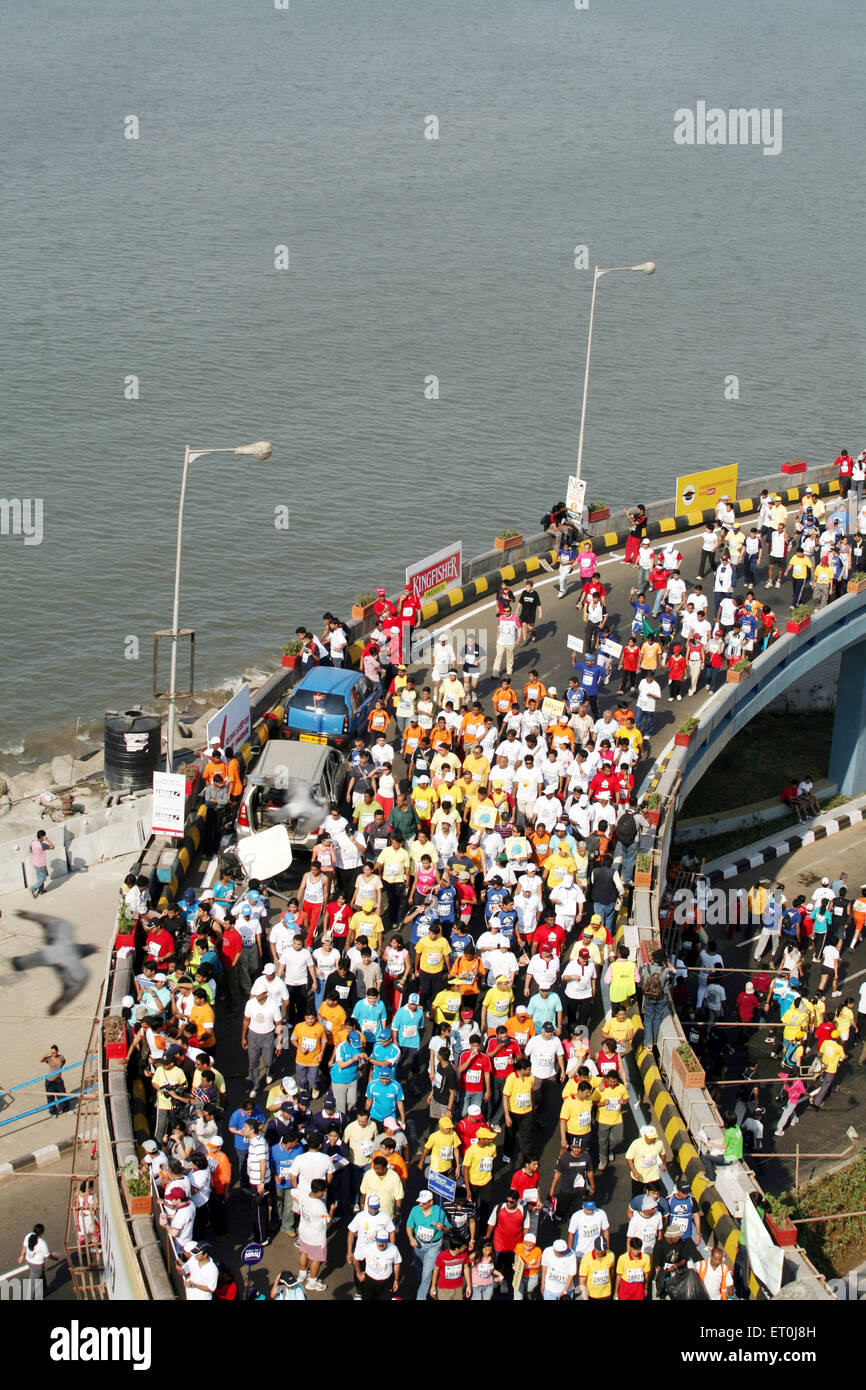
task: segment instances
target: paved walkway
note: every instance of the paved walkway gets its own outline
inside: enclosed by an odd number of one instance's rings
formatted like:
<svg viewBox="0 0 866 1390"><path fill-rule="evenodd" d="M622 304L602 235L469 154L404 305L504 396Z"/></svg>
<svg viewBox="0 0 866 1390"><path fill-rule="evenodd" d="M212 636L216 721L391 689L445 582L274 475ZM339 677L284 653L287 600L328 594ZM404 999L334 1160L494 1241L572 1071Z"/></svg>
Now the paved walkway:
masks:
<svg viewBox="0 0 866 1390"><path fill-rule="evenodd" d="M127 871L140 855L131 854L54 882L37 902L27 889L3 897L0 921L0 1054L3 1063L0 1084L7 1088L47 1071L38 1060L55 1042L70 1064L83 1058L102 989L105 958L115 919L118 890ZM60 918L74 925L76 942L95 946L96 950L84 963L91 968L87 985L71 1005L52 1018L47 1009L61 992L54 969L42 967L16 973L10 964L13 957L39 950L44 941L40 926L17 915L31 910ZM0 1113L0 1131L0 1162L9 1162L36 1149L75 1136L75 1112L54 1118L46 1111L19 1121L15 1115L44 1103L44 1087L37 1081L30 1090L16 1092L14 1104ZM74 1089L79 1073L71 1072L66 1075L67 1089Z"/></svg>

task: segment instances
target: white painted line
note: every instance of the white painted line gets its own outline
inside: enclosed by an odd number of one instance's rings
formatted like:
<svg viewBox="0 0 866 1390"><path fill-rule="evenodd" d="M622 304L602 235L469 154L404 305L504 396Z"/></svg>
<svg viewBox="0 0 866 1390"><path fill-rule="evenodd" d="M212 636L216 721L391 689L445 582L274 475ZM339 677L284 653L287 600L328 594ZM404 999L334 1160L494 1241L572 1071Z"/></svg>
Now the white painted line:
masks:
<svg viewBox="0 0 866 1390"><path fill-rule="evenodd" d="M760 934L760 932L752 937L740 942L736 943L739 947L749 946L753 942L757 941Z"/></svg>

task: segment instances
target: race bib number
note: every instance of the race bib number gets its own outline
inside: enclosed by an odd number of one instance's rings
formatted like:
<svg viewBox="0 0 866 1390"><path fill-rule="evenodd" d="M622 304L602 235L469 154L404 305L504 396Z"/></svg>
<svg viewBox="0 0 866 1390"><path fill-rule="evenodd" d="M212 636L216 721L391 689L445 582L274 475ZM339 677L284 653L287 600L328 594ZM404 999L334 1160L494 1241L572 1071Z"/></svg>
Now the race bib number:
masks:
<svg viewBox="0 0 866 1390"><path fill-rule="evenodd" d="M670 1228L684 1235L689 1230L690 1222L688 1217L679 1216L672 1219L670 1223Z"/></svg>
<svg viewBox="0 0 866 1390"><path fill-rule="evenodd" d="M302 1051L305 1053L310 1053L316 1050L317 1046L317 1041L318 1040L306 1037L302 1039Z"/></svg>
<svg viewBox="0 0 866 1390"><path fill-rule="evenodd" d="M417 1025L407 1024L403 1026L402 1031L403 1036L407 1038L418 1036L418 1029Z"/></svg>
<svg viewBox="0 0 866 1390"><path fill-rule="evenodd" d="M645 1281L645 1277L644 1272L640 1269L631 1268L626 1271L626 1282L631 1284L642 1283Z"/></svg>
<svg viewBox="0 0 866 1390"><path fill-rule="evenodd" d="M373 1153L375 1141L373 1140L362 1140L359 1145L359 1149L362 1157L369 1158Z"/></svg>
<svg viewBox="0 0 866 1390"><path fill-rule="evenodd" d="M492 1157L485 1157L480 1160L478 1166L480 1172L488 1173L492 1172L494 1161Z"/></svg>
<svg viewBox="0 0 866 1390"><path fill-rule="evenodd" d="M609 1284L609 1276L607 1270L601 1270L599 1271L594 1271L592 1277L592 1282L594 1286L599 1287Z"/></svg>
<svg viewBox="0 0 866 1390"><path fill-rule="evenodd" d="M512 1107L522 1110L530 1109L532 1097L532 1091L525 1092L515 1092L512 1104Z"/></svg>

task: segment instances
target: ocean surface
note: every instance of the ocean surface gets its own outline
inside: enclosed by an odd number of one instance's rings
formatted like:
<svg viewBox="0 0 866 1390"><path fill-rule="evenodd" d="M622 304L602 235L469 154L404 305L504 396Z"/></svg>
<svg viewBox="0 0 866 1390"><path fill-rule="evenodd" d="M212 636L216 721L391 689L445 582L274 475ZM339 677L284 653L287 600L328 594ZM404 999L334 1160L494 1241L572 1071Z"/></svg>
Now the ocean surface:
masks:
<svg viewBox="0 0 866 1390"><path fill-rule="evenodd" d="M42 543L0 535L0 593L3 605L0 770L67 748L76 720L98 737L104 710L151 702L153 631L170 626L177 503L184 446L223 447L269 438L274 454L266 465L220 453L193 464L186 503L180 623L197 630L196 687L215 690L276 659L299 621L316 627L326 608L346 616L355 590L401 585L405 565L461 536L470 555L509 525L533 531L575 464L593 266L656 260L657 274L605 276L599 289L584 463L590 498L614 505L672 495L676 473L737 459L746 478L796 456L815 464L866 445L861 135L866 12L858 0L702 6L691 0L619 0L577 11L571 0L366 0L290 0L286 11L265 0L5 3L0 9L3 320L0 359L4 499L42 499ZM708 105L783 109L783 150L675 145L674 111ZM587 246L590 269L574 268L577 246ZM424 399L428 377L439 378L439 399ZM737 376L739 399L724 398L728 376ZM288 247L289 269L274 268L279 246ZM440 138L424 138L432 115Z"/></svg>

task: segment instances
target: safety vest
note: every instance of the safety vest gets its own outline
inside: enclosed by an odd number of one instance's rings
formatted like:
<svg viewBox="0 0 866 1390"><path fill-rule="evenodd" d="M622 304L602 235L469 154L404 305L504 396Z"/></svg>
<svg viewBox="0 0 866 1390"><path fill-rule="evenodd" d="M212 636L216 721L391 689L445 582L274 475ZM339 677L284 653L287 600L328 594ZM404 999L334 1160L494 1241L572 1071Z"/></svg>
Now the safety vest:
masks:
<svg viewBox="0 0 866 1390"><path fill-rule="evenodd" d="M611 965L610 997L611 1003L623 1001L635 994L634 963L630 960L614 960Z"/></svg>
<svg viewBox="0 0 866 1390"><path fill-rule="evenodd" d="M732 1275L724 1263L721 1267L722 1275L720 1287L720 1295L721 1301L727 1301L729 1293L733 1286ZM698 1274L702 1282L710 1266L708 1260L702 1260L698 1267Z"/></svg>

